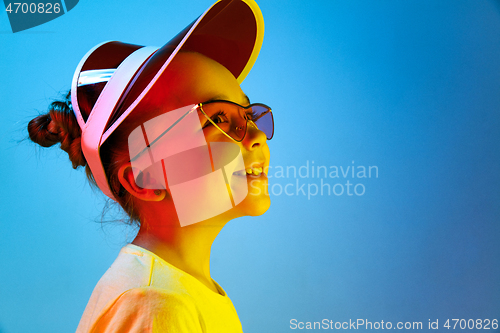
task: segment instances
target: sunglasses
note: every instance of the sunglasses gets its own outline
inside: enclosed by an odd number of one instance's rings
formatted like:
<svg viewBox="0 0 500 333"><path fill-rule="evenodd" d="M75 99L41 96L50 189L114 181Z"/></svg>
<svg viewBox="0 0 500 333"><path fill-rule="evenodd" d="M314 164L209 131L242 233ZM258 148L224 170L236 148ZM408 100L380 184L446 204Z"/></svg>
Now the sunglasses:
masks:
<svg viewBox="0 0 500 333"><path fill-rule="evenodd" d="M256 103L245 106L226 100L213 100L168 111L152 119L148 120L132 131L128 137L130 161L136 170L145 170L161 160L163 173L170 169L171 185L187 175L198 172L200 158L210 156L212 163L210 171L214 172L214 161L220 164L220 153L216 153L223 143L227 146L228 142L211 145L213 147L207 150L203 144L206 139L203 129L212 125L233 141L240 142L245 138L249 122L259 130L263 132L269 141L274 135L274 125L272 112L270 107L264 104ZM124 196L125 190L121 185L118 196ZM186 168L177 170L182 163L187 163ZM196 161L194 168L185 161ZM191 133L191 135L182 135L185 133ZM240 150L237 146L237 151L241 154ZM215 157L213 161L212 153Z"/></svg>
<svg viewBox="0 0 500 333"><path fill-rule="evenodd" d="M224 134L235 142L241 142L244 138L246 134L248 122L252 122L256 127L266 135L267 140L273 139L274 131L274 122L272 112L270 107L261 103L255 103L245 107L233 102L224 100L214 100L208 102L200 103L196 105L178 109L174 112L182 111L180 117L170 123L170 125L153 140L148 143L147 147L136 153L130 160L131 163L136 160L153 146L159 142L162 138L182 121L187 116L197 110L200 110L207 120L205 123L200 124L202 129L210 125L213 125ZM149 123L158 123L157 121L153 122L150 119Z"/></svg>
<svg viewBox="0 0 500 333"><path fill-rule="evenodd" d="M274 122L272 112L270 107L264 104L258 103L251 104L245 107L233 102L224 100L215 100L198 104L198 108L207 119L206 123L202 125L202 129L212 124L228 137L237 142L241 142L245 137L247 130L248 122L252 123L261 131L265 133L267 140L271 140L274 133Z"/></svg>

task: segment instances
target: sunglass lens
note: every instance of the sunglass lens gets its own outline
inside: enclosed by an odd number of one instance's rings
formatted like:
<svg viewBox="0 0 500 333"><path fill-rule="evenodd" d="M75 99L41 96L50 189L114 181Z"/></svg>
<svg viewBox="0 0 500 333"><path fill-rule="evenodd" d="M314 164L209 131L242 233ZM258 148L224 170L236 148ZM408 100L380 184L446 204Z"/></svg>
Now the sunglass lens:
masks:
<svg viewBox="0 0 500 333"><path fill-rule="evenodd" d="M263 131L266 135L267 139L269 140L273 137L274 129L273 115L269 108L259 105L255 105L252 107L253 115L254 124L255 123L259 130Z"/></svg>

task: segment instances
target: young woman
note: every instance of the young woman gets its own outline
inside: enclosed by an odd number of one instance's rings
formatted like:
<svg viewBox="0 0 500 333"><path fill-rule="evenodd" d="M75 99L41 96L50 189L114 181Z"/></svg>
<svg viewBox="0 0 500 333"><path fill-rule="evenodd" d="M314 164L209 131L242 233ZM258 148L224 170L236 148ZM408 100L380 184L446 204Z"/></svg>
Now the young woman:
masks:
<svg viewBox="0 0 500 333"><path fill-rule="evenodd" d="M76 332L241 332L242 328L234 307L224 291L210 276L210 248L216 236L228 221L237 217L262 215L270 206L266 173L270 156L267 140L272 139L274 128L271 109L263 104L251 104L239 85L255 62L263 37L263 22L259 7L251 0L224 0L218 2L167 44L159 49L115 42L102 43L91 50L82 60L76 70L71 91L66 100L52 103L49 112L32 120L28 126L31 139L45 147L59 143L68 154L74 167L85 166L89 178L108 196L119 203L140 228L134 241L123 248L115 261L96 286Z"/></svg>

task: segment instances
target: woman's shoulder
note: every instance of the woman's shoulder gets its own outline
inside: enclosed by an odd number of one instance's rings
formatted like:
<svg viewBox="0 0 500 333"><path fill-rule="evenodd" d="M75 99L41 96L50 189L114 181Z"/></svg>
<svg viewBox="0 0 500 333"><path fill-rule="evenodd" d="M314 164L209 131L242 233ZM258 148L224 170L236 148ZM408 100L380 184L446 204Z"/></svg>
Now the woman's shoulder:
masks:
<svg viewBox="0 0 500 333"><path fill-rule="evenodd" d="M121 325L125 322L134 321L138 326L140 322L152 323L151 316L161 319L171 319L164 317L174 315L179 318L197 316L197 312L194 300L185 287L179 282L179 278L174 275L178 272L169 270L155 262L155 258L146 252L142 252L139 248L127 245L120 252L116 259L99 281L94 289L80 322L77 332L92 332L95 325L107 325L113 327ZM154 276L162 276L161 281L153 281L159 279ZM94 332L109 331L99 329ZM141 328L137 331L148 331ZM162 274L157 274L160 269Z"/></svg>
<svg viewBox="0 0 500 333"><path fill-rule="evenodd" d="M186 287L181 283L182 279L179 272L163 262L159 262L155 255L148 251L134 245L128 244L122 248L114 262L101 278L95 287L92 294L87 307L91 306L95 308L103 308L125 293L135 290L153 294L153 290L161 291L161 295L183 295L187 294Z"/></svg>
<svg viewBox="0 0 500 333"><path fill-rule="evenodd" d="M177 293L152 287L140 287L127 290L111 301L95 316L83 317L78 328L77 332L161 332L163 327L168 326L169 332L201 332L202 328L200 324L198 311L194 302L190 296L182 293Z"/></svg>
<svg viewBox="0 0 500 333"><path fill-rule="evenodd" d="M139 247L129 244L123 248L115 261L100 280L94 290L80 322L77 332L148 332L165 331L162 325L168 325L168 332L190 332L207 331L211 332L226 331L237 332L241 331L241 325L233 305L220 286L221 294L214 293L193 277L168 263L154 254Z"/></svg>

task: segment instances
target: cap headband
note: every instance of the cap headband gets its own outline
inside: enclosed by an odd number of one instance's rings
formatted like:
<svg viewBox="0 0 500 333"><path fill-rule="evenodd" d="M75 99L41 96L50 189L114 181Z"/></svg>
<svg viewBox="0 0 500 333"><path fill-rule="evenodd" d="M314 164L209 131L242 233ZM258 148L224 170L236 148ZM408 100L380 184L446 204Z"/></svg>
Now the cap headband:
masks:
<svg viewBox="0 0 500 333"><path fill-rule="evenodd" d="M99 188L109 197L115 200L109 185L101 159L100 148L119 125L137 106L151 90L177 53L182 50L200 53L218 62L231 71L240 84L252 67L259 53L263 39L264 27L262 15L258 6L253 0L219 0L196 20L160 49L118 42L107 42L97 45L86 54L80 62L75 72L71 91L72 105L79 125L82 131L82 151ZM90 113L87 118L86 113L81 112L82 109Z"/></svg>

